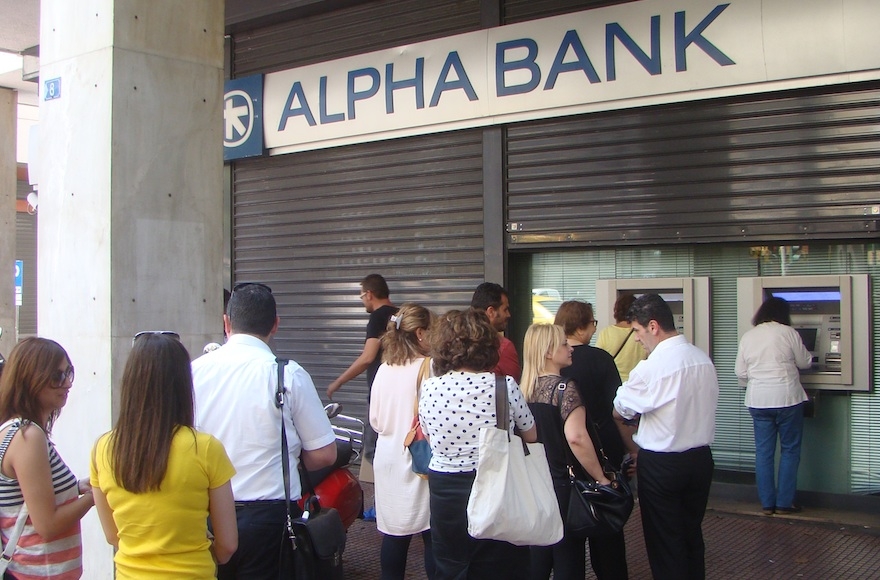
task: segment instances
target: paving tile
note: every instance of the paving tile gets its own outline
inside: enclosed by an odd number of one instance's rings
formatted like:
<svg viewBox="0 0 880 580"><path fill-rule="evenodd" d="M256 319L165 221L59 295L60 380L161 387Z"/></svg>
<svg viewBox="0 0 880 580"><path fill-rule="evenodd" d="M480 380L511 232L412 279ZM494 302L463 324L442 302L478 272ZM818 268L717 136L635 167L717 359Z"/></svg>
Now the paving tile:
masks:
<svg viewBox="0 0 880 580"><path fill-rule="evenodd" d="M706 553L707 578L711 580L829 579L872 580L880 578L880 526L833 523L830 516L812 517L808 509L801 517L785 516L763 516L758 509L751 506L723 504L719 510L710 503L703 525ZM381 537L375 523L357 520L350 529L345 555L346 578L350 580L374 580L380 578L379 556ZM650 579L651 575L644 546L639 510L637 506L625 529L630 580ZM420 539L415 538L410 548L406 580L420 580L426 578L423 567L423 551ZM372 484L364 484L366 506L372 505ZM596 579L587 561L587 579Z"/></svg>

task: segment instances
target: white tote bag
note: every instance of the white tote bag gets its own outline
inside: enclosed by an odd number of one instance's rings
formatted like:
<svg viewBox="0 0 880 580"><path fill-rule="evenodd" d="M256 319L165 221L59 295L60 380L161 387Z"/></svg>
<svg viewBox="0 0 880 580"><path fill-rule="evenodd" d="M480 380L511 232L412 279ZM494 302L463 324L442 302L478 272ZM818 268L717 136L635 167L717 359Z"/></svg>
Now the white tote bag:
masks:
<svg viewBox="0 0 880 580"><path fill-rule="evenodd" d="M543 445L539 443L525 444L519 436L509 434L507 390L504 377L499 377L496 386L496 407L497 427L481 428L477 473L467 504L468 532L473 538L501 540L516 545L548 546L559 542L563 536L563 525Z"/></svg>

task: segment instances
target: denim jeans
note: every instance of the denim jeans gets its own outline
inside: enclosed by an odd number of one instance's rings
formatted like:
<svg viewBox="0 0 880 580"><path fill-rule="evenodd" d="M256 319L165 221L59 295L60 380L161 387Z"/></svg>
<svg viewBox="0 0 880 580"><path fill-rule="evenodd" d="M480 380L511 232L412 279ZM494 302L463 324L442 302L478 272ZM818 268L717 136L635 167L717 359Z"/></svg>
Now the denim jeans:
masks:
<svg viewBox="0 0 880 580"><path fill-rule="evenodd" d="M793 506L797 485L797 476L803 432L803 402L790 407L776 408L748 408L753 419L756 453L756 481L759 497L763 508L788 508ZM778 437L781 452L779 464L778 479L775 475L775 456Z"/></svg>

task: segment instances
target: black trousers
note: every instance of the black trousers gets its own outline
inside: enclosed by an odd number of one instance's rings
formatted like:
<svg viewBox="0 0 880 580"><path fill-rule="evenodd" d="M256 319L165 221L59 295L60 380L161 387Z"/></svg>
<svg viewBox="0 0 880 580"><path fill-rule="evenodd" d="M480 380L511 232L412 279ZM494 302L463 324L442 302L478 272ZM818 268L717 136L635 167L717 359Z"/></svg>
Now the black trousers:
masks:
<svg viewBox="0 0 880 580"><path fill-rule="evenodd" d="M227 564L218 567L218 580L277 580L281 578L288 580L294 577L293 550L287 535L286 526L287 511L284 500L271 500L267 501L241 502L235 503L239 538L238 549ZM291 503L291 515L297 518L302 512L296 504Z"/></svg>
<svg viewBox="0 0 880 580"><path fill-rule="evenodd" d="M380 552L381 574L381 580L404 580L406 573L406 567L408 556L408 552L412 538L416 535L420 535L424 545L424 563L427 580L435 580L435 568L430 529L417 534L401 536L383 534Z"/></svg>
<svg viewBox="0 0 880 580"><path fill-rule="evenodd" d="M431 519L431 534L437 580L483 580L495 578L509 580L527 580L529 576L529 548L517 546L505 542L472 538L468 533L467 505L476 472L456 473L445 473L430 471L429 476Z"/></svg>
<svg viewBox="0 0 880 580"><path fill-rule="evenodd" d="M654 580L703 580L705 576L704 544L701 527L708 499L714 465L710 448L705 446L678 453L661 453L644 450L639 451L637 467L639 501L646 547Z"/></svg>

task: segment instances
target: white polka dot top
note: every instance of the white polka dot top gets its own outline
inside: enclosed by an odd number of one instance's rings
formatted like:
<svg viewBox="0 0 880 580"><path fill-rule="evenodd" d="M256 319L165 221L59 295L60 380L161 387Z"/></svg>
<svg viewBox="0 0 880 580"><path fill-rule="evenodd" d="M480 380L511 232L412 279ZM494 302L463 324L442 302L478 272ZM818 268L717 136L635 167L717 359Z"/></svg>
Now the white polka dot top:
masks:
<svg viewBox="0 0 880 580"><path fill-rule="evenodd" d="M477 466L480 427L495 427L495 375L491 372L477 373L450 371L444 375L427 379L422 386L419 407L419 412L422 426L430 441L433 455L429 465L430 470L442 472L466 472L475 470ZM508 375L506 379L510 411L510 431L515 425L522 431L530 429L536 424L516 381Z"/></svg>

